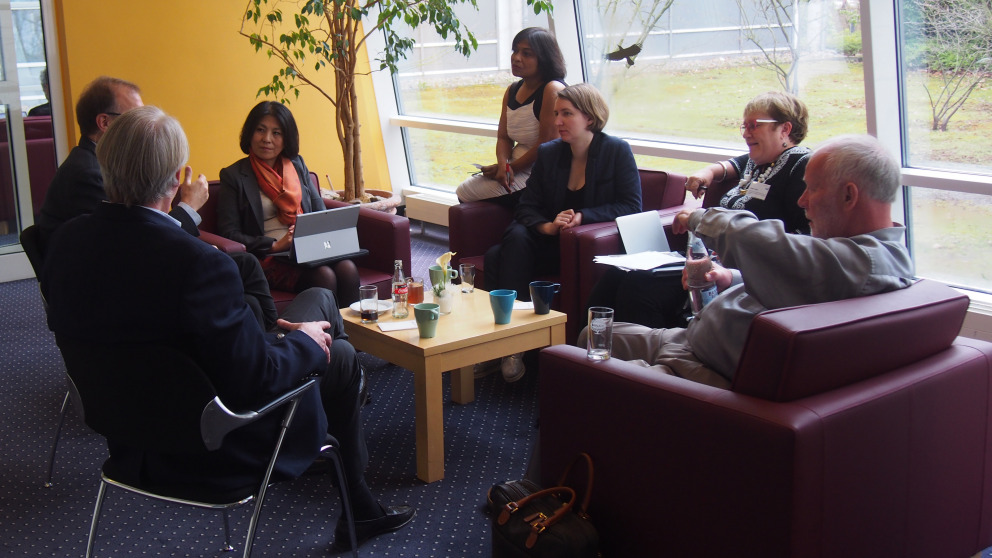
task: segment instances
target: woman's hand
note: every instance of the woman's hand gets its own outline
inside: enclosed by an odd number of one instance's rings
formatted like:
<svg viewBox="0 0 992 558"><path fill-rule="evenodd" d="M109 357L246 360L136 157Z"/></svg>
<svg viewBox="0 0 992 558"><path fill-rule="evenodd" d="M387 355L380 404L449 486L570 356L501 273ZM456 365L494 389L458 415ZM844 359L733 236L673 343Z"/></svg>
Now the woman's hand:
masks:
<svg viewBox="0 0 992 558"><path fill-rule="evenodd" d="M496 164L482 166L480 170L483 176L490 179L497 180L497 175L500 169L500 165L498 163Z"/></svg>
<svg viewBox="0 0 992 558"><path fill-rule="evenodd" d="M291 225L288 230L288 231L284 236L273 243L270 249L270 252L281 252L288 251L292 245L295 228L295 225Z"/></svg>
<svg viewBox="0 0 992 558"><path fill-rule="evenodd" d="M713 180L714 176L712 172L709 168L705 168L688 177L684 188L691 193L695 199L699 199L703 196Z"/></svg>
<svg viewBox="0 0 992 558"><path fill-rule="evenodd" d="M575 212L570 209L562 213L569 215L569 220L560 228L567 229L575 227L581 225L582 221L582 212Z"/></svg>

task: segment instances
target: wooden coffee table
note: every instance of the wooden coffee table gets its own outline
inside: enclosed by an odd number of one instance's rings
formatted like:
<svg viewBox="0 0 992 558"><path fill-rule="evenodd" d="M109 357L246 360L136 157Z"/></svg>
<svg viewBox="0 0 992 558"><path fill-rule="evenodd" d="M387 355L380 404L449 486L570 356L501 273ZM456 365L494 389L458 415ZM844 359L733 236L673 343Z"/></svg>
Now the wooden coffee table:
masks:
<svg viewBox="0 0 992 558"><path fill-rule="evenodd" d="M473 366L478 363L529 350L564 343L566 315L555 311L545 315L537 315L531 310L514 310L510 324L495 325L487 291L477 289L472 293L457 292L453 312L440 317L435 338L421 340L417 329L384 332L375 324L362 324L359 315L347 308L342 309L345 330L356 348L412 371L415 377L415 408L417 463L417 476L428 483L444 478L442 373L451 370L452 402L466 404L474 400ZM391 313L379 318L380 323L392 322ZM425 294L425 302L431 302L432 292ZM409 320L415 319L411 308Z"/></svg>

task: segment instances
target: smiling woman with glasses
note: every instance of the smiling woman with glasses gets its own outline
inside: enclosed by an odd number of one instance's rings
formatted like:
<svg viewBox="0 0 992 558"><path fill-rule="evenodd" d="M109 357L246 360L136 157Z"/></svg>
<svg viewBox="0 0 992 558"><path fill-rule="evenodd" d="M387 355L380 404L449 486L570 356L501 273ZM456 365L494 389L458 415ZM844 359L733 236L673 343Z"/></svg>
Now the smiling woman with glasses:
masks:
<svg viewBox="0 0 992 558"><path fill-rule="evenodd" d="M796 203L805 189L804 175L810 149L798 145L807 136L808 112L804 103L793 95L781 92L769 92L753 98L746 106L740 132L748 147L748 153L729 160L710 165L691 175L686 182L686 189L699 199L712 184L732 180L738 182L719 201L719 206L750 211L760 219L778 219L783 221L786 231L809 234L809 225L803 211Z"/></svg>
<svg viewBox="0 0 992 558"><path fill-rule="evenodd" d="M804 212L797 203L805 188L804 176L811 149L797 145L806 137L808 114L805 104L793 95L780 92L770 92L755 97L746 105L740 129L749 153L705 167L688 178L685 187L697 198L702 197L710 186L728 181L736 182L718 202L721 207L751 211L759 219L779 219L787 232L809 234L810 228ZM606 271L594 287L587 301L588 306L606 306L614 309L614 320L635 323L655 328L685 327L687 323L687 294L679 275L659 274L648 271L623 271L613 268Z"/></svg>

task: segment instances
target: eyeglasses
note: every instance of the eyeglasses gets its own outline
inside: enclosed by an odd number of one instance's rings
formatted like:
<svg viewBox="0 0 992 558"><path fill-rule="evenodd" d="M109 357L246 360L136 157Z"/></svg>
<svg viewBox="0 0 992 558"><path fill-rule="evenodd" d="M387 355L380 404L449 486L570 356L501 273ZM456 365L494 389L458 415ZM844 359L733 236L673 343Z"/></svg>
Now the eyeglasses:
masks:
<svg viewBox="0 0 992 558"><path fill-rule="evenodd" d="M110 116L121 116L121 113L115 112L107 112L103 113L106 114Z"/></svg>
<svg viewBox="0 0 992 558"><path fill-rule="evenodd" d="M756 120L746 121L740 126L741 133L748 132L752 132L758 127L762 124L769 123L778 123L778 120L768 119L754 119Z"/></svg>

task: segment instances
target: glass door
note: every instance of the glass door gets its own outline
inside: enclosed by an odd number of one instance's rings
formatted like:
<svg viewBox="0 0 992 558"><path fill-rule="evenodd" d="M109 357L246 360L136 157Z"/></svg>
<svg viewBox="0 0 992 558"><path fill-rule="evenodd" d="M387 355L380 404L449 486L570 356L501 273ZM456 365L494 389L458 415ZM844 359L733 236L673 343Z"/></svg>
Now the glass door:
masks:
<svg viewBox="0 0 992 558"><path fill-rule="evenodd" d="M28 153L22 105L18 59L18 51L23 50L17 46L21 34L16 32L14 8L9 0L0 0L0 254L19 250L19 231L33 222ZM47 127L52 128L49 119ZM18 10L24 7L19 5Z"/></svg>

